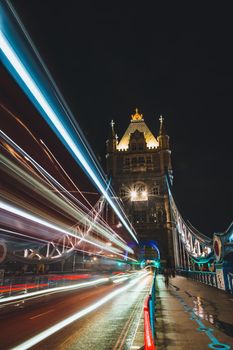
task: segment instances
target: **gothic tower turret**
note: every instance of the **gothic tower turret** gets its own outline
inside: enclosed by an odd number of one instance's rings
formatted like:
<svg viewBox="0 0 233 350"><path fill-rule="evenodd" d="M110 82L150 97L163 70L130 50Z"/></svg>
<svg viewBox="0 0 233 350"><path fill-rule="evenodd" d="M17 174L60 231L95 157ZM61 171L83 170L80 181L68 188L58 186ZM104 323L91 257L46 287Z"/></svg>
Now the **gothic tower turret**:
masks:
<svg viewBox="0 0 233 350"><path fill-rule="evenodd" d="M171 174L172 170L171 165L171 152L169 146L169 137L165 130L164 123L164 119L160 116L160 126L158 138L153 134L146 124L142 114L136 109L135 113L131 115L130 123L123 136L118 143L114 128L114 122L111 123L111 134L107 142L107 170L112 180L112 185L117 195L121 198L127 215L137 233L144 256L148 260L151 255L150 249L146 251L146 246L152 244L157 250L157 259L159 255L166 265L171 265L173 261L173 251L171 229L171 220L165 175L167 171Z"/></svg>
<svg viewBox="0 0 233 350"><path fill-rule="evenodd" d="M164 123L164 119L161 115L159 119L160 121L160 126L158 139L159 145L160 158L160 162L161 172L164 173L168 172L171 176L172 171L171 160L171 152L169 144L169 137L167 134Z"/></svg>

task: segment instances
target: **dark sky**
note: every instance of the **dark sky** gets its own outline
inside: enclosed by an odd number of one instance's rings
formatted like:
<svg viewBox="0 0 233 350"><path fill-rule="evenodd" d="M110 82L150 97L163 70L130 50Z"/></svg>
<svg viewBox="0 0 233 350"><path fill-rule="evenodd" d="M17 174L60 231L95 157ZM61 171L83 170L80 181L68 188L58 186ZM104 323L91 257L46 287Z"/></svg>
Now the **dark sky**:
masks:
<svg viewBox="0 0 233 350"><path fill-rule="evenodd" d="M225 230L233 218L232 201L233 196L232 175L232 163L233 71L231 10L224 5L192 7L179 7L175 1L173 7L164 2L163 8L158 1L121 1L65 1L17 0L12 2L32 38L91 145L105 164L105 141L107 137L110 119L115 119L117 132L121 137L130 120L130 114L138 107L149 127L157 134L160 114L164 116L171 143L174 174L174 192L183 216L202 232L206 234Z"/></svg>

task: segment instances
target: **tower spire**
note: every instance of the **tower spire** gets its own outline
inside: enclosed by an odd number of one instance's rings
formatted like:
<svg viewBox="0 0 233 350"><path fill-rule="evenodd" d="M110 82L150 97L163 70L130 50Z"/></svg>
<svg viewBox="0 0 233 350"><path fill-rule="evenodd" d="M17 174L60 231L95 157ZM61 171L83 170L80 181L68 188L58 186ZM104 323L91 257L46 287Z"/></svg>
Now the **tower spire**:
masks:
<svg viewBox="0 0 233 350"><path fill-rule="evenodd" d="M158 137L159 145L161 149L169 149L169 137L165 129L164 122L164 117L161 115L159 119L160 123L159 133Z"/></svg>
<svg viewBox="0 0 233 350"><path fill-rule="evenodd" d="M110 124L111 128L111 137L113 140L116 136L114 128L115 123L114 120L111 120Z"/></svg>
<svg viewBox="0 0 233 350"><path fill-rule="evenodd" d="M115 123L113 120L111 120L110 125L109 136L107 142L106 140L107 146L107 150L108 154L116 151L116 147L118 142L117 139L117 135L116 135L114 127Z"/></svg>
<svg viewBox="0 0 233 350"><path fill-rule="evenodd" d="M160 122L160 124L159 135L163 136L161 135L166 135L166 131L164 125L164 118L161 114L159 120Z"/></svg>

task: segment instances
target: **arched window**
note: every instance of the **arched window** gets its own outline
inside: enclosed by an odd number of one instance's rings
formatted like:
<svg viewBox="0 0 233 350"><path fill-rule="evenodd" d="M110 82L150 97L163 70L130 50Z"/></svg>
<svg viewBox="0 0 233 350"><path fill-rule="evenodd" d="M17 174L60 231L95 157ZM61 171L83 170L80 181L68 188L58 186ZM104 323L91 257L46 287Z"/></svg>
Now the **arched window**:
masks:
<svg viewBox="0 0 233 350"><path fill-rule="evenodd" d="M131 201L144 201L148 200L148 193L146 185L142 182L138 182L134 184L133 184L130 191L131 191Z"/></svg>

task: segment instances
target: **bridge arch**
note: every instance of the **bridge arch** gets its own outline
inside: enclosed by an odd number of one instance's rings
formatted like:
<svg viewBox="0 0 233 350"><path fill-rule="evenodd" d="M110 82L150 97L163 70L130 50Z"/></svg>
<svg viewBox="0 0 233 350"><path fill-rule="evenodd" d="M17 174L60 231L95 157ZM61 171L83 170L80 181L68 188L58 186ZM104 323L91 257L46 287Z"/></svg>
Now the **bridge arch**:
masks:
<svg viewBox="0 0 233 350"><path fill-rule="evenodd" d="M127 245L130 247L135 250L135 249L139 248L139 252L138 253L140 260L146 260L145 253L143 258L143 249L147 248L145 247L151 248L154 250L157 255L158 256L150 257L152 258L147 260L153 260L160 261L161 254L157 243L153 240L141 240L143 241L139 241L139 245L138 246L135 242L131 242ZM126 251L125 258L127 261L128 253Z"/></svg>

